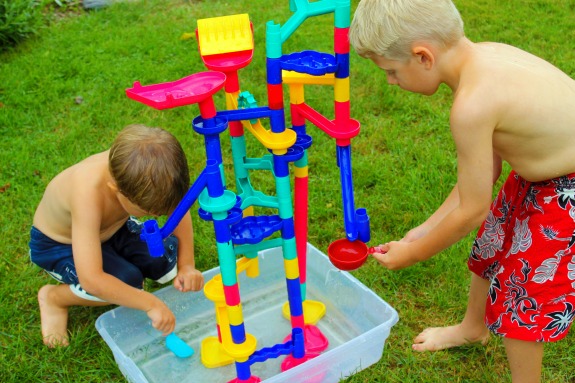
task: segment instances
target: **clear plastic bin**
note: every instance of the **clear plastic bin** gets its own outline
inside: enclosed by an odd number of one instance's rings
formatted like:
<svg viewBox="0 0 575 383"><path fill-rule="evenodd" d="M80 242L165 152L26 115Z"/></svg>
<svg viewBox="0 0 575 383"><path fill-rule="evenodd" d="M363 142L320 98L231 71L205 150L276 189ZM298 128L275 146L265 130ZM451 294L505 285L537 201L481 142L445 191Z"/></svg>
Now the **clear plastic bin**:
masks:
<svg viewBox="0 0 575 383"><path fill-rule="evenodd" d="M288 382L310 383L336 382L372 365L381 358L386 340L392 327L398 320L398 314L393 308L350 274L336 269L318 249L308 244L307 299L323 302L326 306L326 314L316 325L329 340L329 347L320 356L282 373L279 365L285 356L252 365L251 372L267 383ZM174 311L177 321L175 333L196 351L192 357L184 359L178 358L165 347L165 337L151 327L151 322L143 312L123 307L116 308L101 315L96 322L96 328L109 346L121 371L128 381L136 383L175 383L196 382L225 383L237 377L234 365L213 369L204 368L200 360L200 343L206 336L216 336L214 304L205 298L203 292L193 293L182 293L169 286L154 293ZM281 247L260 252L260 276L254 279L247 278L243 272L240 276L240 288L246 331L258 339L258 349L284 342L284 338L291 333L291 326L281 313L281 308L287 300L287 294ZM218 267L203 273L207 281L220 272Z"/></svg>

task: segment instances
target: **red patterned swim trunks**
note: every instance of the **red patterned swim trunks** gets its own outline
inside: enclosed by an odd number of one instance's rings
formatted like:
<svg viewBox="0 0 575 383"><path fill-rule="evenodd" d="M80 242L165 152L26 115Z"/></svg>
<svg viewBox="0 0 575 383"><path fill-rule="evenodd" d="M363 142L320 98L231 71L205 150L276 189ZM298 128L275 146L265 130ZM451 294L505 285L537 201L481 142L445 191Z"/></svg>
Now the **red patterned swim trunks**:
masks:
<svg viewBox="0 0 575 383"><path fill-rule="evenodd" d="M468 268L480 277L491 281L486 307L486 324L493 334L520 340L546 342L559 340L566 336L575 316L575 173L543 182L528 182L512 171L493 203L489 214L479 230L468 261Z"/></svg>

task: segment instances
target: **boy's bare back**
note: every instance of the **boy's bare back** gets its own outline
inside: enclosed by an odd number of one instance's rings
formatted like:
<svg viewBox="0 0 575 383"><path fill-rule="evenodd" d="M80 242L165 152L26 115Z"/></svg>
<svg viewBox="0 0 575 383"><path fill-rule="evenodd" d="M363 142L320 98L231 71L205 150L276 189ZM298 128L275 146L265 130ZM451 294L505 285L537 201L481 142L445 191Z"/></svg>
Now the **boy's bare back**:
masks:
<svg viewBox="0 0 575 383"><path fill-rule="evenodd" d="M77 217L91 217L96 219L93 223L99 226L100 243L107 240L124 224L128 216L119 204L108 184L113 181L108 169L108 150L91 156L61 172L50 182L36 211L34 218L33 225L49 237L60 243L72 244L72 220L73 214Z"/></svg>
<svg viewBox="0 0 575 383"><path fill-rule="evenodd" d="M466 125L466 129L478 129L483 123L485 129L492 128L492 144L495 155L508 162L516 172L526 179L532 181L542 181L575 172L575 89L575 81L553 65L533 55L508 45L495 43L472 43L466 49L459 84L454 95L455 99L452 111L452 120L464 120L479 121L477 126Z"/></svg>

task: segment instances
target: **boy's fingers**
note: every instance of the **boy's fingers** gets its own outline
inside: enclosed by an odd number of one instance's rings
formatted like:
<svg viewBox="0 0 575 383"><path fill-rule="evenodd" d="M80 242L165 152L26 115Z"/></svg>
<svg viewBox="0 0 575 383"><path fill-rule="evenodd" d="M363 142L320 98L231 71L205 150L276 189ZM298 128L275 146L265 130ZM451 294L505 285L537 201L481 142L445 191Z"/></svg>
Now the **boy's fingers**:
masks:
<svg viewBox="0 0 575 383"><path fill-rule="evenodd" d="M182 285L179 277L177 276L174 280L173 284L175 288L179 291L182 291Z"/></svg>
<svg viewBox="0 0 575 383"><path fill-rule="evenodd" d="M194 279L194 285L193 287L194 291L198 291L202 289L204 285L204 280L202 275L200 278Z"/></svg>
<svg viewBox="0 0 575 383"><path fill-rule="evenodd" d="M191 282L189 280L185 279L183 279L182 282L182 292L186 292L191 290Z"/></svg>
<svg viewBox="0 0 575 383"><path fill-rule="evenodd" d="M175 321L169 320L165 322L167 323L163 323L161 327L159 329L165 337L166 336L170 334L170 333L174 331L175 327Z"/></svg>
<svg viewBox="0 0 575 383"><path fill-rule="evenodd" d="M372 254L375 259L381 264L385 266L385 262L384 261L386 257L387 259L386 253L378 252L376 252Z"/></svg>
<svg viewBox="0 0 575 383"><path fill-rule="evenodd" d="M157 330L163 333L161 334L165 336L167 335L171 332L167 331L169 330L169 325L168 323L164 323L164 321L154 321L153 323L152 321L152 326Z"/></svg>

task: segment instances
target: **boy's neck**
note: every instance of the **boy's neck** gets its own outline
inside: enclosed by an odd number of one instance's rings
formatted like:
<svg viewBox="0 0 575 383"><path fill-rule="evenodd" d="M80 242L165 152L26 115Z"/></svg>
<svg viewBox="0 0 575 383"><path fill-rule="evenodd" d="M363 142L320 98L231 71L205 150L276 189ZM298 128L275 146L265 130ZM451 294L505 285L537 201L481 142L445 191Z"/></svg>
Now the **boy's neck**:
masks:
<svg viewBox="0 0 575 383"><path fill-rule="evenodd" d="M474 43L465 37L463 37L454 45L442 51L438 57L437 64L443 82L450 87L454 94L458 89L462 73L474 49Z"/></svg>

